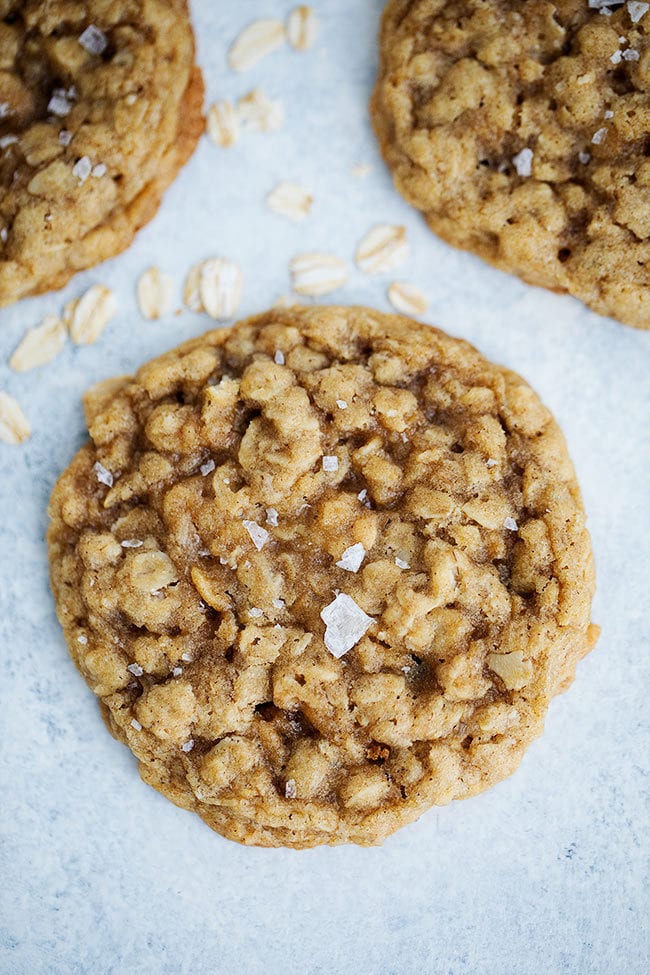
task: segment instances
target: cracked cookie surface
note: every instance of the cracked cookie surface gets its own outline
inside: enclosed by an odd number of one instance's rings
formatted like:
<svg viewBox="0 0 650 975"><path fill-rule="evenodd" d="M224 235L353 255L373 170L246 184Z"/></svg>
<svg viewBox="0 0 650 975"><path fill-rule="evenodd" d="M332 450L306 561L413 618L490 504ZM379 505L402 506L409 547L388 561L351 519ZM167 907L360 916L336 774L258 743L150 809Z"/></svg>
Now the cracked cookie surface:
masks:
<svg viewBox="0 0 650 975"><path fill-rule="evenodd" d="M530 741L540 733L550 698L571 683L577 662L593 644L597 630L589 624L594 572L583 506L561 431L530 387L514 373L486 361L472 346L427 326L364 308L297 307L269 312L195 339L142 367L134 378L111 379L90 390L84 399L90 438L52 492L49 535L52 588L72 657L99 699L110 730L135 753L144 780L230 838L250 844L301 846L343 842L374 844L433 805L478 793L514 771Z"/></svg>
<svg viewBox="0 0 650 975"><path fill-rule="evenodd" d="M400 193L423 213L432 230L451 244L472 251L503 270L512 271L531 283L574 295L596 311L640 328L650 328L650 17L641 3L622 4L605 17L585 0L526 0L390 0L384 14L380 42L380 71L372 102L372 117L382 150Z"/></svg>
<svg viewBox="0 0 650 975"><path fill-rule="evenodd" d="M199 70L194 67L194 43L185 0L105 0L83 4L69 0L0 0L0 305L64 285L74 273L103 261L128 247L137 231L154 216L165 190L192 153L203 128L202 110L203 86Z"/></svg>

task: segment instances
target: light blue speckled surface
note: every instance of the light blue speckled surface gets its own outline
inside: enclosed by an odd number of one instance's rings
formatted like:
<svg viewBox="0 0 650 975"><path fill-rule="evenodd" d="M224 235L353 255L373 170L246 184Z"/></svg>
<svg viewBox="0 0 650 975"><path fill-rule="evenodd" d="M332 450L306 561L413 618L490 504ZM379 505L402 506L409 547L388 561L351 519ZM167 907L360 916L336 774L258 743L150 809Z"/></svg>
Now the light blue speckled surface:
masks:
<svg viewBox="0 0 650 975"><path fill-rule="evenodd" d="M288 123L277 135L247 135L233 151L219 151L206 141L166 197L161 212L127 254L78 278L64 291L0 312L0 384L24 404L35 432L24 448L0 447L2 670L0 689L3 794L0 818L0 972L4 975L187 975L306 973L370 975L504 975L645 973L648 963L647 857L649 630L650 336L597 317L572 300L533 289L439 243L393 191L371 137L366 108L374 71L378 0L320 0L321 39L311 54L280 51L242 77L227 72L226 44L250 18L289 11L285 0L194 0L199 45L210 97L240 95L259 83L285 102ZM239 260L246 276L242 313L258 312L288 290L287 261L298 251L324 249L351 259L358 240L375 220L407 225L413 258L395 275L368 279L355 270L336 300L386 307L385 286L395 277L417 283L431 296L429 320L475 342L485 354L524 373L564 426L584 491L597 558L600 584L593 617L604 627L599 649L581 664L574 688L551 706L545 737L533 745L516 776L477 799L431 812L377 849L338 848L303 852L250 850L225 841L139 781L131 754L106 734L94 699L73 668L57 625L47 581L45 506L55 478L84 438L79 395L95 379L130 371L147 358L209 327L207 319L188 313L154 324L141 321L134 302L134 281L143 268L156 263L180 281L191 262L213 254ZM5 363L24 330L98 280L117 291L122 311L96 347L66 349L55 364L31 374L13 375ZM313 190L317 203L308 221L295 226L265 210L264 197L279 179L295 179ZM351 176L351 166L364 161L375 167L363 182Z"/></svg>

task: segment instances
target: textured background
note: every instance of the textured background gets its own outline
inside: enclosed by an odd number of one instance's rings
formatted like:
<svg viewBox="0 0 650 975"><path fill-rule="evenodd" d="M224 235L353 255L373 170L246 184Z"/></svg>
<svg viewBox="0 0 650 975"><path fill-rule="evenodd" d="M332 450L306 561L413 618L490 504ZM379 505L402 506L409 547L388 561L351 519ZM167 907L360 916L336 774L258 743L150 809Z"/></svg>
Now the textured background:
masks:
<svg viewBox="0 0 650 975"><path fill-rule="evenodd" d="M194 12L209 97L240 96L259 83L285 103L287 123L278 134L246 136L230 151L204 143L165 199L162 211L127 254L76 279L65 291L0 311L0 385L21 400L34 428L32 440L20 449L0 446L1 618L0 732L3 790L0 823L0 972L15 975L186 975L306 973L489 975L644 973L648 966L647 753L649 510L650 336L596 317L574 301L529 287L439 243L394 192L373 143L366 108L374 74L379 0L316 0L322 28L317 48L306 55L280 50L244 76L232 75L225 64L227 44L250 18L288 13L286 0L194 0ZM287 261L302 250L327 250L351 260L358 240L376 220L406 224L413 253L409 264L386 277L369 278L355 270L335 300L386 307L385 286L395 278L417 283L430 296L429 320L476 343L486 355L525 374L564 426L582 483L597 555L599 588L593 616L604 629L597 651L581 665L575 686L551 707L545 736L532 747L516 775L486 795L430 813L376 849L338 848L304 852L252 850L227 842L140 782L130 753L106 734L94 699L72 667L56 621L47 582L45 506L54 480L84 438L79 395L94 380L132 370L142 361L207 328L208 319L187 312L154 324L141 320L134 301L135 278L152 263L181 280L192 261L218 254L238 260L246 274L242 314L260 311L289 289ZM13 375L4 364L26 328L97 280L116 289L121 312L95 347L67 348L56 363L31 374ZM265 210L264 197L280 178L296 180L312 190L317 201L308 220L297 226ZM374 165L366 180L354 179L350 168L361 161Z"/></svg>

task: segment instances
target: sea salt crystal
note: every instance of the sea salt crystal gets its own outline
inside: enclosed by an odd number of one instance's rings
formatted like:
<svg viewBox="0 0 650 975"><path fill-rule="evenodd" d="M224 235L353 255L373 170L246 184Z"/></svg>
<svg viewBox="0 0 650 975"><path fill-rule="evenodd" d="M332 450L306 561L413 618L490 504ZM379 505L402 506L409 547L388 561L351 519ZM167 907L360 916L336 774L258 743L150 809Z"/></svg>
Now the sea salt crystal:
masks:
<svg viewBox="0 0 650 975"><path fill-rule="evenodd" d="M644 2L638 2L638 0L628 0L627 7L630 18L633 23L637 23L640 21L650 8L650 3Z"/></svg>
<svg viewBox="0 0 650 975"><path fill-rule="evenodd" d="M336 402L337 407L342 410L344 410L348 408L348 403L344 400L338 399Z"/></svg>
<svg viewBox="0 0 650 975"><path fill-rule="evenodd" d="M608 120L613 118L614 114L612 110L607 110L604 112L604 116L603 116L605 120Z"/></svg>
<svg viewBox="0 0 650 975"><path fill-rule="evenodd" d="M136 663L132 663L127 666L127 669L133 676L138 677L142 676L144 672L142 667Z"/></svg>
<svg viewBox="0 0 650 975"><path fill-rule="evenodd" d="M591 154L585 151L581 151L578 155L579 162L584 165L588 164L591 159Z"/></svg>
<svg viewBox="0 0 650 975"><path fill-rule="evenodd" d="M72 104L64 91L60 89L55 90L50 99L47 108L48 112L58 117L66 117L70 112L72 108Z"/></svg>
<svg viewBox="0 0 650 975"><path fill-rule="evenodd" d="M533 151L529 148L523 148L518 154L513 157L512 161L519 176L523 177L527 177L531 175L532 169Z"/></svg>
<svg viewBox="0 0 650 975"><path fill-rule="evenodd" d="M280 350L276 350L274 357L274 362L280 365L284 365L285 359L284 353Z"/></svg>
<svg viewBox="0 0 650 975"><path fill-rule="evenodd" d="M277 609L281 609L285 607L285 602L283 599L279 598L278 599L274 599L272 602L273 607Z"/></svg>
<svg viewBox="0 0 650 975"><path fill-rule="evenodd" d="M94 465L93 469L99 482L109 487L113 487L114 479L113 474L108 470L98 461Z"/></svg>
<svg viewBox="0 0 650 975"><path fill-rule="evenodd" d="M142 727L141 723L134 718L131 721L131 726L137 731L141 731Z"/></svg>
<svg viewBox="0 0 650 975"><path fill-rule="evenodd" d="M105 34L98 28L91 23L81 34L78 39L81 46L89 53L95 55L101 55L105 50L108 44L108 40Z"/></svg>
<svg viewBox="0 0 650 975"><path fill-rule="evenodd" d="M18 136L11 134L10 134L0 137L0 149L4 149L11 145L18 143Z"/></svg>
<svg viewBox="0 0 650 975"><path fill-rule="evenodd" d="M333 656L340 658L356 645L375 620L363 611L349 595L340 592L335 599L322 610L320 615L326 626L324 637L324 641L327 648Z"/></svg>
<svg viewBox="0 0 650 975"><path fill-rule="evenodd" d="M103 163L98 163L92 170L92 176L95 178L100 178L106 175L107 171L107 166Z"/></svg>
<svg viewBox="0 0 650 975"><path fill-rule="evenodd" d="M194 740L190 739L181 746L181 750L186 753L190 752L194 747Z"/></svg>
<svg viewBox="0 0 650 975"><path fill-rule="evenodd" d="M487 461L487 467L490 468L496 466L497 466L498 462L496 459L490 458Z"/></svg>
<svg viewBox="0 0 650 975"><path fill-rule="evenodd" d="M604 140L607 134L607 127L602 127L593 134L592 139L592 143L597 144L601 144Z"/></svg>
<svg viewBox="0 0 650 975"><path fill-rule="evenodd" d="M213 459L210 459L200 466L200 471L203 476L206 476L210 473L215 470L215 463Z"/></svg>
<svg viewBox="0 0 650 975"><path fill-rule="evenodd" d="M615 64L619 64L622 59L624 53L619 50L614 52L610 58L611 63Z"/></svg>
<svg viewBox="0 0 650 975"><path fill-rule="evenodd" d="M134 538L129 538L131 539L126 539L121 542L121 546L128 549L131 548L140 548L143 544L142 540Z"/></svg>
<svg viewBox="0 0 650 975"><path fill-rule="evenodd" d="M92 165L88 156L82 156L75 164L72 169L73 175L77 177L81 186L87 180L91 173L92 169Z"/></svg>
<svg viewBox="0 0 650 975"><path fill-rule="evenodd" d="M357 496L358 500L362 502L362 503L366 501L367 495L367 489L364 488L359 492Z"/></svg>
<svg viewBox="0 0 650 975"><path fill-rule="evenodd" d="M324 455L322 459L322 467L323 471L328 472L332 472L337 471L339 465L337 456L328 455Z"/></svg>
<svg viewBox="0 0 650 975"><path fill-rule="evenodd" d="M183 670L182 667L178 666L174 668L173 667L172 674L174 677L178 677L182 674Z"/></svg>
<svg viewBox="0 0 650 975"><path fill-rule="evenodd" d="M58 136L58 141L61 146L67 147L71 143L73 136L71 132L65 129L60 129Z"/></svg>
<svg viewBox="0 0 650 975"><path fill-rule="evenodd" d="M8 238L8 231L6 227L4 227L0 229L0 241L5 244Z"/></svg>
<svg viewBox="0 0 650 975"><path fill-rule="evenodd" d="M88 639L86 635L82 634L80 634L77 639L78 643L82 645L87 645L88 643Z"/></svg>
<svg viewBox="0 0 650 975"><path fill-rule="evenodd" d="M10 107L8 102L0 102L0 119L7 117L10 111Z"/></svg>
<svg viewBox="0 0 650 975"><path fill-rule="evenodd" d="M249 609L249 616L252 618L261 618L263 615L263 611L259 608L253 607Z"/></svg>
<svg viewBox="0 0 650 975"><path fill-rule="evenodd" d="M242 524L247 531L253 543L258 551L261 551L264 546L269 539L270 535L266 530L255 522L250 520L243 520Z"/></svg>
<svg viewBox="0 0 650 975"><path fill-rule="evenodd" d="M347 571L357 573L365 557L366 552L364 547L361 543L357 543L347 548L344 552L340 560L336 562L337 566Z"/></svg>
<svg viewBox="0 0 650 975"><path fill-rule="evenodd" d="M402 559L396 556L395 560L395 564L401 569L410 569L410 564Z"/></svg>
<svg viewBox="0 0 650 975"><path fill-rule="evenodd" d="M518 531L518 526L516 520L511 517L507 517L504 522L504 528L510 531Z"/></svg>
<svg viewBox="0 0 650 975"><path fill-rule="evenodd" d="M592 9L597 9L606 8L617 4L621 2L621 0L589 0L589 7Z"/></svg>
<svg viewBox="0 0 650 975"><path fill-rule="evenodd" d="M623 52L623 58L628 61L639 61L640 57L639 51L633 48L629 48Z"/></svg>
<svg viewBox="0 0 650 975"><path fill-rule="evenodd" d="M278 513L276 509L272 508L268 508L266 511L266 519L267 523L273 527L278 527Z"/></svg>
<svg viewBox="0 0 650 975"><path fill-rule="evenodd" d="M290 799L295 799L297 795L296 783L294 779L290 779L286 781L285 788L285 798Z"/></svg>
<svg viewBox="0 0 650 975"><path fill-rule="evenodd" d="M191 655L187 653L183 653L181 656L181 660L185 661L186 662L190 662L192 661L192 657Z"/></svg>

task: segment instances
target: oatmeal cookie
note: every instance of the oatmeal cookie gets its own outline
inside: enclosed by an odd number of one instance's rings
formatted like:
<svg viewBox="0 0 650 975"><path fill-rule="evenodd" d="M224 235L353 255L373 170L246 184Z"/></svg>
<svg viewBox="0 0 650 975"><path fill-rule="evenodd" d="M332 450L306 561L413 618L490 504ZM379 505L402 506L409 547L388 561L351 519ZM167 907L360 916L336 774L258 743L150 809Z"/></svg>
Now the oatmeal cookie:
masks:
<svg viewBox="0 0 650 975"><path fill-rule="evenodd" d="M134 378L113 379L90 390L84 399L90 438L60 479L51 498L49 540L53 592L72 657L97 696L112 733L132 749L145 780L226 836L247 844L301 846L347 842L374 844L433 805L476 794L514 771L530 741L540 734L550 698L571 683L577 662L592 646L597 632L589 623L595 572L580 494L560 429L533 391L516 374L486 361L471 345L424 325L361 308L297 307L269 312L195 339L142 367Z"/></svg>
<svg viewBox="0 0 650 975"><path fill-rule="evenodd" d="M499 268L516 273L529 282L576 296L600 314L613 316L630 325L650 329L650 14L643 3L620 4L606 16L583 0L390 0L384 14L380 41L381 63L371 108L376 133L398 189L409 202L422 211L431 229L452 245L471 250Z"/></svg>
<svg viewBox="0 0 650 975"><path fill-rule="evenodd" d="M194 43L185 0L105 0L81 4L60 0L0 0L0 305L6 305L25 296L64 286L72 275L128 248L136 232L154 216L165 190L192 153L203 128L202 110L203 86L200 72L194 65Z"/></svg>

